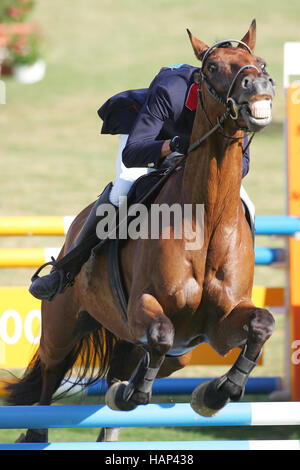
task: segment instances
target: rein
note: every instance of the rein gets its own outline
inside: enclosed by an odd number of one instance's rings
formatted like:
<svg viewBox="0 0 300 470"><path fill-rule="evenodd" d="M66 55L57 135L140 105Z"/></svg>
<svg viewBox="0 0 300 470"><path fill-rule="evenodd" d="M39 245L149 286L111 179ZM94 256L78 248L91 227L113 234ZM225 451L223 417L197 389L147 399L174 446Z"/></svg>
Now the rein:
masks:
<svg viewBox="0 0 300 470"><path fill-rule="evenodd" d="M230 115L230 111L228 109L222 116L217 119L217 124L208 131L205 135L198 139L192 144L188 147L187 154L183 156L186 158L188 155L190 153L199 147L206 139L220 128L224 129L223 128L223 124L225 121Z"/></svg>

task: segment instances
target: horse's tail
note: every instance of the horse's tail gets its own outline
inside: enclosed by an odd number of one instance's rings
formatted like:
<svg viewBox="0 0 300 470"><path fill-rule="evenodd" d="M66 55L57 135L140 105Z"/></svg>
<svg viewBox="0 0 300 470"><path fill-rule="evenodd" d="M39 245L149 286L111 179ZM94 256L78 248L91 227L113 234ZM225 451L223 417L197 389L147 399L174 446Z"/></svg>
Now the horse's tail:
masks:
<svg viewBox="0 0 300 470"><path fill-rule="evenodd" d="M62 391L55 395L55 399L61 399L75 387L78 385L85 387L93 383L106 376L109 369L114 347L117 339L111 332L106 329L86 312L80 312L74 335L79 338L75 345L59 366L61 374L57 377L56 392L63 382ZM22 377L6 384L6 400L9 405L31 405L39 402L42 390L43 380L42 370L43 366L37 350L24 373Z"/></svg>

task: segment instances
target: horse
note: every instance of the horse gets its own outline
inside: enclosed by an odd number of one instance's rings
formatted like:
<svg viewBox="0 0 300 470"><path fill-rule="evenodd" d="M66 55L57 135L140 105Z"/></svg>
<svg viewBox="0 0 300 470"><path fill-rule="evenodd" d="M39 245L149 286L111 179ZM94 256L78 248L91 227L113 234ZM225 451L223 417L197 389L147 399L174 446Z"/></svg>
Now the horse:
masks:
<svg viewBox="0 0 300 470"><path fill-rule="evenodd" d="M197 59L202 62L197 78L199 97L188 153L183 164L170 174L155 196L153 203L191 207L191 217L187 222L188 228L181 237L175 237L175 221L170 219L170 237L164 237L164 228L160 226L159 236L125 240L120 249L120 263L125 287L128 297L126 315L122 313L111 286L108 265L108 251L104 249L93 251L89 259L83 266L74 284L51 301L42 301L42 320L40 344L36 353L22 377L8 387L8 403L15 405L49 405L61 383L75 369L80 379L89 376L90 380L106 377L108 388L105 399L109 408L127 411L150 402L153 379L166 377L188 365L194 347L205 341L223 357L233 348L240 347L240 354L228 372L195 388L191 396L191 407L202 416L213 416L230 401L237 401L242 397L247 379L257 362L263 346L273 333L275 319L267 309L255 307L251 299L254 271L254 257L253 238L240 197L244 130L255 134L271 122L271 103L275 95L275 82L266 70L266 62L254 54L256 38L256 24L255 19L242 39L221 41L209 46L196 37L188 30L189 39ZM68 231L60 257L67 253L91 210L91 204L77 216ZM19 442L48 442L47 429L29 429L20 437ZM117 440L116 429L102 428L97 441ZM199 245L194 250L188 244L191 232L199 234ZM203 206L203 218L197 217L197 205ZM81 357L82 369L75 368Z"/></svg>

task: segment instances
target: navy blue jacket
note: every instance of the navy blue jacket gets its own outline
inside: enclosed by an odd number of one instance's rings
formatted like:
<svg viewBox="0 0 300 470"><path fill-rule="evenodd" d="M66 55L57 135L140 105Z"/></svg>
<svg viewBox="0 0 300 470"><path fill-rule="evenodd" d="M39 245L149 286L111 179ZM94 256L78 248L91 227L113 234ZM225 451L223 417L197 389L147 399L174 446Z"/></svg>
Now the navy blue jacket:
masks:
<svg viewBox="0 0 300 470"><path fill-rule="evenodd" d="M184 64L183 65L163 68L155 77L148 89L129 90L119 93L108 100L97 112L103 121L101 133L106 134L130 134L122 155L123 164L127 167L141 167L152 166L157 169L162 162L161 156L161 148L164 141L177 135L190 137L192 130L198 99L198 86L194 81L193 77L198 68ZM248 149L243 158L243 177L249 172L249 154ZM249 141L245 132L244 146Z"/></svg>

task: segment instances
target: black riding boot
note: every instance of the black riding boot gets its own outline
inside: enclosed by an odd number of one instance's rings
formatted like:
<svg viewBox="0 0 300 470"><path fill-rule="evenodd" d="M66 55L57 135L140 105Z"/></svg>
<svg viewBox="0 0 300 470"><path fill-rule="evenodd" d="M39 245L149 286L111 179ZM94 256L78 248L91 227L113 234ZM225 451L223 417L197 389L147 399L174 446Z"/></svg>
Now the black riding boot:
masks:
<svg viewBox="0 0 300 470"><path fill-rule="evenodd" d="M29 289L30 293L35 297L42 300L53 300L59 294L65 290L68 286L73 285L75 277L80 271L82 266L88 259L92 250L101 240L97 237L96 230L97 225L101 218L95 214L100 204L111 204L109 200L109 196L113 183L109 183L92 208L90 213L83 227L77 236L68 253L61 260L47 263L38 269L32 278L32 283ZM42 268L49 264L54 266L50 274L40 277L38 275Z"/></svg>

